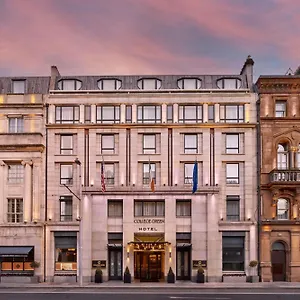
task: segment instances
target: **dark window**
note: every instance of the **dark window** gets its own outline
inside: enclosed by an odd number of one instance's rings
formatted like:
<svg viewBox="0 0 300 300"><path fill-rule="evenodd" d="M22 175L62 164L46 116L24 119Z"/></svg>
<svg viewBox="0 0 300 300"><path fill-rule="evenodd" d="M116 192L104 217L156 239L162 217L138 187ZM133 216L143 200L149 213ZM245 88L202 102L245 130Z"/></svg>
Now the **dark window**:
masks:
<svg viewBox="0 0 300 300"><path fill-rule="evenodd" d="M73 153L73 135L61 135L60 138L60 154L65 155L72 155Z"/></svg>
<svg viewBox="0 0 300 300"><path fill-rule="evenodd" d="M137 122L140 123L161 123L161 106L159 105L148 105L144 106L138 106L138 117Z"/></svg>
<svg viewBox="0 0 300 300"><path fill-rule="evenodd" d="M90 123L91 121L91 107L90 105L86 105L84 106L85 112L85 123Z"/></svg>
<svg viewBox="0 0 300 300"><path fill-rule="evenodd" d="M202 123L203 121L203 116L202 105L180 105L179 108L179 123Z"/></svg>
<svg viewBox="0 0 300 300"><path fill-rule="evenodd" d="M60 184L63 185L72 185L73 183L73 165L69 164L61 164L60 167Z"/></svg>
<svg viewBox="0 0 300 300"><path fill-rule="evenodd" d="M56 106L55 122L57 123L66 124L78 123L79 121L79 107L77 106Z"/></svg>
<svg viewBox="0 0 300 300"><path fill-rule="evenodd" d="M123 217L123 201L121 200L108 200L108 217Z"/></svg>
<svg viewBox="0 0 300 300"><path fill-rule="evenodd" d="M163 201L145 201L135 200L134 205L134 213L135 217L140 217L144 216L153 217L163 217L165 214L165 202Z"/></svg>
<svg viewBox="0 0 300 300"><path fill-rule="evenodd" d="M208 121L210 122L214 122L215 118L215 112L214 105L208 105Z"/></svg>
<svg viewBox="0 0 300 300"><path fill-rule="evenodd" d="M72 205L72 196L61 196L60 199L60 221L72 221L72 210L73 212Z"/></svg>
<svg viewBox="0 0 300 300"><path fill-rule="evenodd" d="M220 122L229 123L243 123L244 121L244 105L220 105Z"/></svg>
<svg viewBox="0 0 300 300"><path fill-rule="evenodd" d="M187 216L191 216L191 200L176 200L176 216L179 217Z"/></svg>
<svg viewBox="0 0 300 300"><path fill-rule="evenodd" d="M126 123L131 123L132 121L132 106L130 105L126 105Z"/></svg>
<svg viewBox="0 0 300 300"><path fill-rule="evenodd" d="M223 271L244 271L244 237L238 236L223 236L222 240L223 260Z"/></svg>
<svg viewBox="0 0 300 300"><path fill-rule="evenodd" d="M226 219L229 221L239 221L240 219L240 201L239 196L238 196L232 195L234 196L227 196L226 199Z"/></svg>
<svg viewBox="0 0 300 300"><path fill-rule="evenodd" d="M97 106L97 117L96 122L99 123L107 124L116 123L120 123L120 106Z"/></svg>
<svg viewBox="0 0 300 300"><path fill-rule="evenodd" d="M167 105L167 123L173 123L173 105Z"/></svg>
<svg viewBox="0 0 300 300"><path fill-rule="evenodd" d="M278 100L276 100L275 107L275 116L278 117L286 117L286 101Z"/></svg>

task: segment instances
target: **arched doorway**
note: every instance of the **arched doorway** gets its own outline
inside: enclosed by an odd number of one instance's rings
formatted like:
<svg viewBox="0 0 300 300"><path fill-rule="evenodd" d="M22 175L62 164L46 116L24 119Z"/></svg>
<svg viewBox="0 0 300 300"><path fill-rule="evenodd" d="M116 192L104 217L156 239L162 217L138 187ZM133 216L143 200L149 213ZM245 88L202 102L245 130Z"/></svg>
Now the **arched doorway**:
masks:
<svg viewBox="0 0 300 300"><path fill-rule="evenodd" d="M285 281L286 279L286 252L285 245L281 242L278 241L274 243L273 242L271 255L272 269L272 273L273 281Z"/></svg>

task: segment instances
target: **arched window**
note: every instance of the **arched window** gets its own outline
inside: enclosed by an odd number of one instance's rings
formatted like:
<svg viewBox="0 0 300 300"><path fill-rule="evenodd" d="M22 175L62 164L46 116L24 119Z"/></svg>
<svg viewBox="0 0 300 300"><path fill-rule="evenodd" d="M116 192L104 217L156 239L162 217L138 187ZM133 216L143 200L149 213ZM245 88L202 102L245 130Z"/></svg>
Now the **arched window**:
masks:
<svg viewBox="0 0 300 300"><path fill-rule="evenodd" d="M281 198L279 198L277 202L277 219L280 220L288 220L289 218L289 201L285 199Z"/></svg>
<svg viewBox="0 0 300 300"><path fill-rule="evenodd" d="M283 251L285 250L285 246L282 242L278 242L278 241L274 243L273 242L272 249L272 250Z"/></svg>
<svg viewBox="0 0 300 300"><path fill-rule="evenodd" d="M278 144L277 151L277 168L280 169L288 169L288 145L286 144Z"/></svg>

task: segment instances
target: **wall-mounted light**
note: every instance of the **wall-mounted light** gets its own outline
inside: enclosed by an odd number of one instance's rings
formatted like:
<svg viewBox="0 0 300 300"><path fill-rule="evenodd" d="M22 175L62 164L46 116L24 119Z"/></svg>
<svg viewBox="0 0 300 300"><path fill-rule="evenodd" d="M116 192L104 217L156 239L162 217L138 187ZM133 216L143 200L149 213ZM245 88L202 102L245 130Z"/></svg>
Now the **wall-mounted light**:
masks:
<svg viewBox="0 0 300 300"><path fill-rule="evenodd" d="M170 249L169 256L170 260L172 257L172 253Z"/></svg>
<svg viewBox="0 0 300 300"><path fill-rule="evenodd" d="M133 183L132 186L135 186L135 183Z"/></svg>
<svg viewBox="0 0 300 300"><path fill-rule="evenodd" d="M251 218L250 217L246 220L251 221Z"/></svg>
<svg viewBox="0 0 300 300"><path fill-rule="evenodd" d="M204 184L207 186L208 186L208 183Z"/></svg>
<svg viewBox="0 0 300 300"><path fill-rule="evenodd" d="M223 217L221 217L220 220L223 221Z"/></svg>
<svg viewBox="0 0 300 300"><path fill-rule="evenodd" d="M129 254L129 250L127 250L127 258L129 258L130 252Z"/></svg>

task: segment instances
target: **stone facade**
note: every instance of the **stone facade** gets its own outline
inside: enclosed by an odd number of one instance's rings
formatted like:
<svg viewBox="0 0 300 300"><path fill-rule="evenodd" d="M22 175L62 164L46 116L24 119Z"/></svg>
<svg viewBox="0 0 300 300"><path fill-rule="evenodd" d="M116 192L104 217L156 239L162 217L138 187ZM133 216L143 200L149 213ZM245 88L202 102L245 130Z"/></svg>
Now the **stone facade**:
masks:
<svg viewBox="0 0 300 300"><path fill-rule="evenodd" d="M299 104L300 78L296 75L288 75L284 76L261 76L257 82L260 98L260 132L261 154L261 175L260 179L261 191L260 253L261 277L263 281L300 281L300 270L299 241L300 237L299 224L299 198L300 194L299 173L300 118Z"/></svg>

